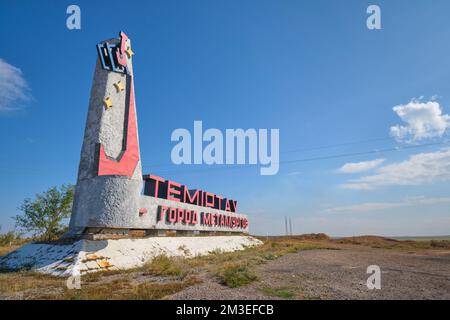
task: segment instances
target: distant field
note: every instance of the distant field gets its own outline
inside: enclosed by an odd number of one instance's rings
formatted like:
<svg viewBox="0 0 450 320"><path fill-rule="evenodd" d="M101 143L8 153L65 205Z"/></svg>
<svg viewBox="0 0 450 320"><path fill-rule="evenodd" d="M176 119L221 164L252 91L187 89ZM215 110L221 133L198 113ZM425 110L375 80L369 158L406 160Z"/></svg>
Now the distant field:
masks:
<svg viewBox="0 0 450 320"><path fill-rule="evenodd" d="M385 237L385 239L392 239L402 241L421 241L442 240L450 240L450 235L442 235L438 236L393 236ZM335 240L351 238L353 237L331 237L331 239ZM358 236L357 238L366 237L364 236Z"/></svg>
<svg viewBox="0 0 450 320"><path fill-rule="evenodd" d="M440 240L450 240L450 235L444 235L442 236L423 236L419 237L415 236L401 237L390 237L397 240L404 240L421 241Z"/></svg>

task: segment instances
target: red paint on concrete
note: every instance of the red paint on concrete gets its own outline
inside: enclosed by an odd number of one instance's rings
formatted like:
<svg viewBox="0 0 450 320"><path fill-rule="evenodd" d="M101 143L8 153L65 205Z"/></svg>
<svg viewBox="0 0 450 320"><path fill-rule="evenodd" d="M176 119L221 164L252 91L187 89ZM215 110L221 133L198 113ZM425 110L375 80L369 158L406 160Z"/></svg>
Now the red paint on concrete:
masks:
<svg viewBox="0 0 450 320"><path fill-rule="evenodd" d="M118 160L109 158L106 154L103 145L100 145L100 149L98 169L98 176L113 175L121 175L130 178L132 177L139 160L139 151L137 131L134 90L133 79L130 80L130 95L128 111L128 119L126 135L126 145L121 157Z"/></svg>

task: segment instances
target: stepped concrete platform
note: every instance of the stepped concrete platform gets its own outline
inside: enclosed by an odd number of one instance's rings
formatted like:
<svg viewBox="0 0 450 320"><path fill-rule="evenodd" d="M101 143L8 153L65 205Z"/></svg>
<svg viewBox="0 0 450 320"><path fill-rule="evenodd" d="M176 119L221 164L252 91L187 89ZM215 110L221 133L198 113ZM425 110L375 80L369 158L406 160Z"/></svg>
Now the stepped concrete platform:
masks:
<svg viewBox="0 0 450 320"><path fill-rule="evenodd" d="M57 276L66 277L82 275L91 272L111 270L124 270L141 266L156 256L161 255L184 257L188 258L208 254L214 251L231 252L262 244L261 240L248 236L192 236L188 237L157 237L102 240L89 240L83 239L70 243L54 244L30 243L0 258L0 270L16 270L25 269Z"/></svg>

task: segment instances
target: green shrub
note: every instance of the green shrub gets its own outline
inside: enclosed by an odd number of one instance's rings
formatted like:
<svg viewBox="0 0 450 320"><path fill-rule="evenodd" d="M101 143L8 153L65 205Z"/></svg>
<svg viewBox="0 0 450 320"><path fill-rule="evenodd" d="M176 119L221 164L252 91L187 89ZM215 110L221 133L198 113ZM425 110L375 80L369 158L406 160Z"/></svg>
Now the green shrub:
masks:
<svg viewBox="0 0 450 320"><path fill-rule="evenodd" d="M144 266L145 274L153 275L158 276L175 276L183 278L189 274L190 269L188 265L183 258L179 258L173 257L169 257L165 255L160 255L155 257L148 263Z"/></svg>
<svg viewBox="0 0 450 320"><path fill-rule="evenodd" d="M42 193L36 194L35 199L26 198L19 208L22 212L14 217L17 229L27 233L32 233L35 238L44 241L49 241L57 239L66 230L63 221L71 215L74 190L74 185L63 185L60 187L53 187Z"/></svg>
<svg viewBox="0 0 450 320"><path fill-rule="evenodd" d="M0 235L0 246L6 246L12 244L13 241L17 238L14 232L13 231L9 231L9 232Z"/></svg>
<svg viewBox="0 0 450 320"><path fill-rule="evenodd" d="M220 283L229 287L232 288L240 287L248 284L256 280L257 278L255 274L249 270L247 265L241 262L242 263L227 263L221 268L219 270L216 274L218 278Z"/></svg>

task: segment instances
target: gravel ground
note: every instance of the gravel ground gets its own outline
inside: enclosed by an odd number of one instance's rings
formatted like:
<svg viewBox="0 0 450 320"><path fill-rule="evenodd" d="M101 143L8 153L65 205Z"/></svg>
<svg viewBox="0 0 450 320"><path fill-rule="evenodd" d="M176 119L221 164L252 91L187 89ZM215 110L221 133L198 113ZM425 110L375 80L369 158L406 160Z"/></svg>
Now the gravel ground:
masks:
<svg viewBox="0 0 450 320"><path fill-rule="evenodd" d="M231 289L218 284L215 280L204 276L203 283L190 287L171 296L170 299L235 299L239 300L248 299L280 299L284 298L297 299L450 299L450 253L426 252L420 254L356 246L346 246L339 250L308 250L286 255L278 259L257 267L256 270L259 280L245 287ZM365 272L369 265L378 265L381 270L381 290L369 290L366 285L367 278L371 276Z"/></svg>

